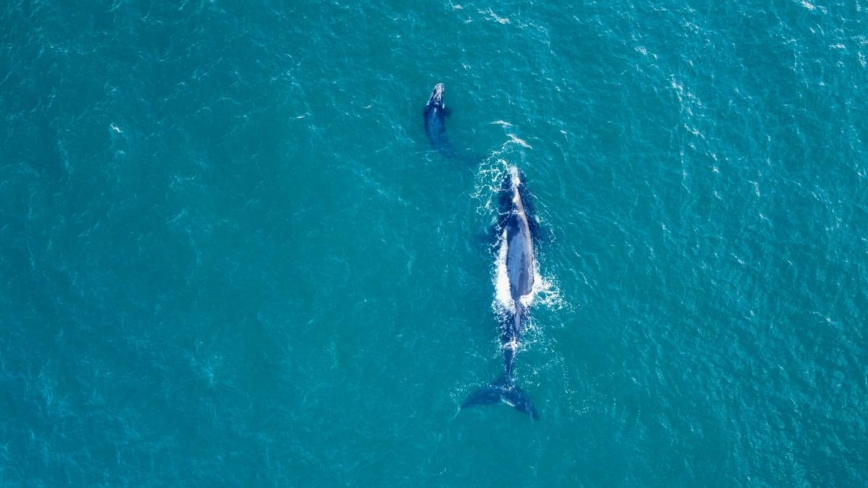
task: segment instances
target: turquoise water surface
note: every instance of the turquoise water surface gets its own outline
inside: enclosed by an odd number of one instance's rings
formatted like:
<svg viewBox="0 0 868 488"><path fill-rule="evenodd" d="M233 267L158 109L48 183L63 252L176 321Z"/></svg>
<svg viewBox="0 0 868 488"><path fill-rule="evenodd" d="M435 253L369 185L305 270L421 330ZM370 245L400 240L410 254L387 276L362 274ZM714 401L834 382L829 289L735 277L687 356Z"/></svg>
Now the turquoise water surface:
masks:
<svg viewBox="0 0 868 488"><path fill-rule="evenodd" d="M0 9L0 487L293 486L868 486L868 232L868 3L859 1L485 2L124 1L107 2L8 0ZM538 250L539 286L515 378L541 411L538 423L502 405L458 411L466 395L497 376L503 367L494 305L492 225L498 184L510 165L525 172L542 232ZM422 108L437 81L446 85L447 133L460 158L447 158L432 149L423 130Z"/></svg>

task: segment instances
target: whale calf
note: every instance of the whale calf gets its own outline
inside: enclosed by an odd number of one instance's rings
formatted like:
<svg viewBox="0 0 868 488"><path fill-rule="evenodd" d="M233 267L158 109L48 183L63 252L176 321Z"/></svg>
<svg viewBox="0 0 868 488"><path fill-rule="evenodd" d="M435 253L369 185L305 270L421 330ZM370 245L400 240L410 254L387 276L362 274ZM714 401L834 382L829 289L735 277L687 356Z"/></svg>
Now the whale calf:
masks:
<svg viewBox="0 0 868 488"><path fill-rule="evenodd" d="M435 85L423 112L426 134L431 144L437 151L446 156L456 156L456 153L446 137L445 130L445 119L449 113L446 108L443 98L444 94L444 86L442 82Z"/></svg>
<svg viewBox="0 0 868 488"><path fill-rule="evenodd" d="M536 226L528 215L527 200L523 177L517 167L511 167L500 188L498 221L495 228L498 236L497 251L495 262L497 280L496 291L500 319L501 341L504 357L504 373L498 379L474 392L462 403L461 408L502 402L535 419L539 418L538 412L524 391L515 384L513 373L516 355L527 323L529 307L533 298L534 275L536 270L534 243Z"/></svg>

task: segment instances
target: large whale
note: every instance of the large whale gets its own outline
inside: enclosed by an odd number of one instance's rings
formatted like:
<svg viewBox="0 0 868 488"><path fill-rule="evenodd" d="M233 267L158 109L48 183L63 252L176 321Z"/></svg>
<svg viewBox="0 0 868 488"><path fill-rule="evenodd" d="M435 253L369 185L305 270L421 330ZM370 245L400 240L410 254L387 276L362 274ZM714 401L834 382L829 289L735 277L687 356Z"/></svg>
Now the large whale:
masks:
<svg viewBox="0 0 868 488"><path fill-rule="evenodd" d="M538 420L539 414L528 397L515 383L513 375L515 359L527 323L529 307L532 301L535 269L534 236L537 227L528 215L527 198L523 177L517 168L511 166L501 186L499 197L499 217L495 229L498 235L498 250L495 261L497 306L499 310L502 346L504 357L504 373L500 378L471 394L462 404L461 408L503 402Z"/></svg>
<svg viewBox="0 0 868 488"><path fill-rule="evenodd" d="M445 130L445 120L448 114L443 98L444 92L444 85L438 82L435 86L424 109L423 114L426 133L432 146L441 153L447 156L455 156L456 154L446 137Z"/></svg>

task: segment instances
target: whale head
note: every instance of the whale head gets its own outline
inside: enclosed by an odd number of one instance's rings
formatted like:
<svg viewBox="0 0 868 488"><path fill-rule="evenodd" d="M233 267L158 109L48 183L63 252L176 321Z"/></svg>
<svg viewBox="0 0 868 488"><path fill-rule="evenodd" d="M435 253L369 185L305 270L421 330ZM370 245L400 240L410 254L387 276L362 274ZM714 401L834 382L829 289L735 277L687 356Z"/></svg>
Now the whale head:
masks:
<svg viewBox="0 0 868 488"><path fill-rule="evenodd" d="M443 101L444 87L443 83L439 83L435 85L435 86L429 99L428 105L432 105L433 104L443 106Z"/></svg>

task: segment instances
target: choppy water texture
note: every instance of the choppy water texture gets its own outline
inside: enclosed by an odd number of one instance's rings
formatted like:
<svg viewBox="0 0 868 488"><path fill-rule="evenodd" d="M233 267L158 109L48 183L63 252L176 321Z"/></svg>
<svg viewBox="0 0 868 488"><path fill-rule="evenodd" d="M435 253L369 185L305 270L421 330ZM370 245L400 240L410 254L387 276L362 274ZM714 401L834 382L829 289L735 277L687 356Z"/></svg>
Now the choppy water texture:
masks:
<svg viewBox="0 0 868 488"><path fill-rule="evenodd" d="M865 312L868 307L868 125L868 4L859 1L677 2L380 2L116 1L112 3L10 0L0 6L0 486L868 486L868 361ZM541 283L515 376L542 413L535 423L502 405L457 412L463 398L502 369L493 303L492 194L508 164L525 172L544 236L538 253ZM445 83L449 139L462 158L447 159L430 148L423 129L421 111L435 82Z"/></svg>

